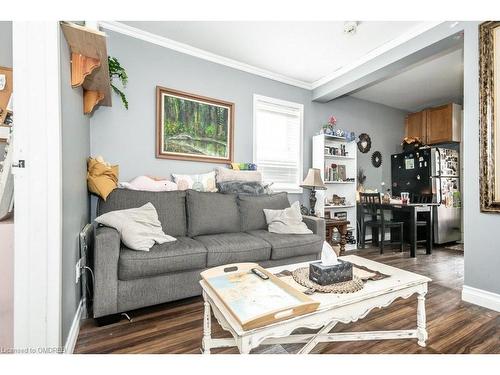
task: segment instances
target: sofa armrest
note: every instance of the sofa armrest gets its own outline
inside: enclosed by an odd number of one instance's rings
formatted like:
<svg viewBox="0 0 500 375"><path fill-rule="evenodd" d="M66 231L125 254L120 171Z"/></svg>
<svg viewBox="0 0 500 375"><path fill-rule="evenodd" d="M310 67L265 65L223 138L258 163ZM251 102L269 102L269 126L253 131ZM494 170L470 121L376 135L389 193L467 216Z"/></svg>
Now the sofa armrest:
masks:
<svg viewBox="0 0 500 375"><path fill-rule="evenodd" d="M325 219L314 216L303 216L303 220L304 222L307 226L313 233L318 235L325 239Z"/></svg>
<svg viewBox="0 0 500 375"><path fill-rule="evenodd" d="M116 229L107 227L97 227L95 231L94 252L94 272L95 276L94 287L93 312L95 318L107 315L118 313L118 265L121 241L119 233Z"/></svg>

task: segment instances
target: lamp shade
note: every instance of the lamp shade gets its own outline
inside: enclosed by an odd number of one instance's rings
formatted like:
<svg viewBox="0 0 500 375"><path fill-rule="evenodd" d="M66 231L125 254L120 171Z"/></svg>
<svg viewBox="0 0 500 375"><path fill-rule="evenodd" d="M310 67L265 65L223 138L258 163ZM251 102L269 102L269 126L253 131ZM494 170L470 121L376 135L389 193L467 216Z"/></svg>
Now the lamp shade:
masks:
<svg viewBox="0 0 500 375"><path fill-rule="evenodd" d="M321 169L315 168L310 168L306 177L300 186L306 188L322 190L323 190L327 189L321 177L320 170Z"/></svg>

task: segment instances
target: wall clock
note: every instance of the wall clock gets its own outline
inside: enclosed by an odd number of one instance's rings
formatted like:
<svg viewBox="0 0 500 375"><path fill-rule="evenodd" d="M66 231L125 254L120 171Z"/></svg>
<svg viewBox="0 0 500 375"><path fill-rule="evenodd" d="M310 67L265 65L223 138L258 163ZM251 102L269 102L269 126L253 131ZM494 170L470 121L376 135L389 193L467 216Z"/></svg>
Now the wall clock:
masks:
<svg viewBox="0 0 500 375"><path fill-rule="evenodd" d="M369 135L365 133L361 133L358 138L359 138L357 145L360 152L365 153L367 153L371 148L371 140Z"/></svg>
<svg viewBox="0 0 500 375"><path fill-rule="evenodd" d="M379 168L381 166L382 162L382 156L380 152L379 151L375 151L372 155L371 160L372 160L372 164L375 168Z"/></svg>

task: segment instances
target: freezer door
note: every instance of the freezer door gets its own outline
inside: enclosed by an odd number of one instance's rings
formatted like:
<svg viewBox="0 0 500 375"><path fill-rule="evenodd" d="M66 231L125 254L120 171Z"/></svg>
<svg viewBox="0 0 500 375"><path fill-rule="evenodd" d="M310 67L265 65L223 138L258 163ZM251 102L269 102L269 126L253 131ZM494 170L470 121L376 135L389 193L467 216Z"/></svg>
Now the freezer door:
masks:
<svg viewBox="0 0 500 375"><path fill-rule="evenodd" d="M445 205L441 205L434 208L434 243L439 244L455 241L461 241L461 208L453 207L446 207Z"/></svg>
<svg viewBox="0 0 500 375"><path fill-rule="evenodd" d="M433 154L432 161L432 176L438 176L459 177L459 151L453 149L447 148L431 148Z"/></svg>

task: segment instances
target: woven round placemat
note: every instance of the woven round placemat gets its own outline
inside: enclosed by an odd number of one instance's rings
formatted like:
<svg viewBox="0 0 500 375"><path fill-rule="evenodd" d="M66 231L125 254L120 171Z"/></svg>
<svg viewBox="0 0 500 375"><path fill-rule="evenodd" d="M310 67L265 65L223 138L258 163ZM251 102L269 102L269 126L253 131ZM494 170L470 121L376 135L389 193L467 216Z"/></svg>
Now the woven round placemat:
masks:
<svg viewBox="0 0 500 375"><path fill-rule="evenodd" d="M327 293L336 293L340 294L345 293L352 293L360 290L363 288L364 284L362 280L354 275L352 280L323 286L318 284L314 282L309 279L309 267L302 267L304 268L299 268L293 271L292 274L294 281L303 286L318 292Z"/></svg>

